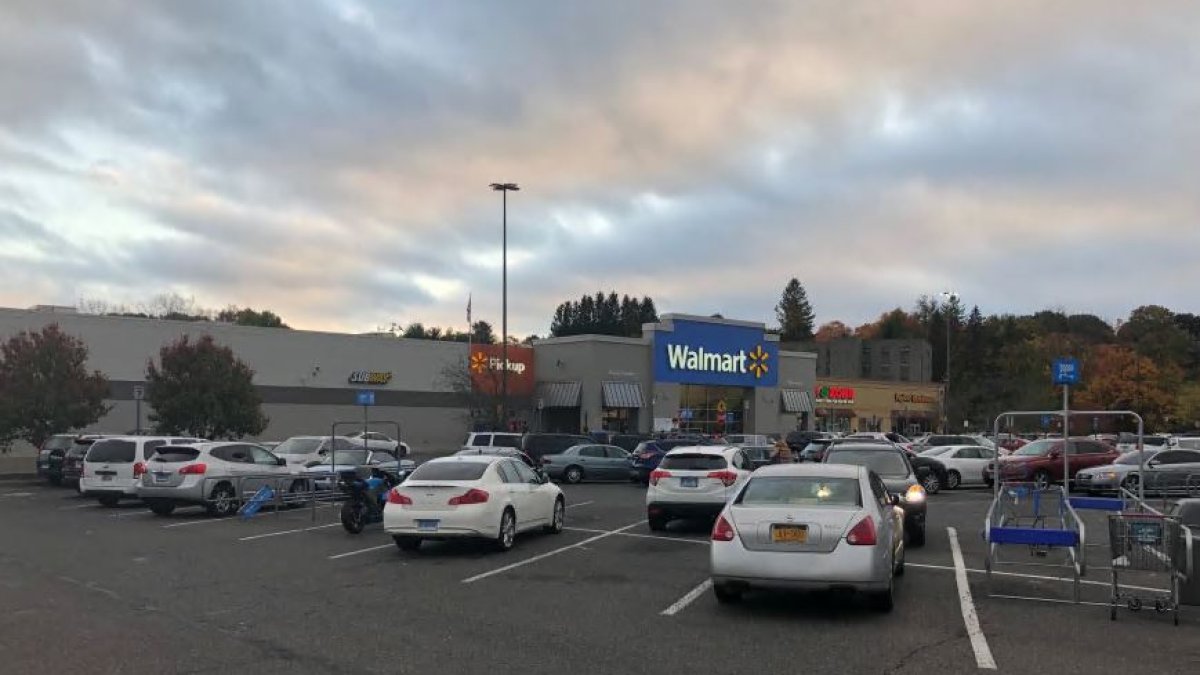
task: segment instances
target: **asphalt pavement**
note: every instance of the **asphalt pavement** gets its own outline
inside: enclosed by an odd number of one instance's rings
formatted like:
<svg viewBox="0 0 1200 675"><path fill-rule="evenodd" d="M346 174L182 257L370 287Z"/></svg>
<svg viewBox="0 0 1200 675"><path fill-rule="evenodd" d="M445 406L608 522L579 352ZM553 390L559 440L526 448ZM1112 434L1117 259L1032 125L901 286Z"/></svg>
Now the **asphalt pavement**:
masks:
<svg viewBox="0 0 1200 675"><path fill-rule="evenodd" d="M470 543L427 544L419 554L400 553L376 524L357 537L341 530L334 508L300 509L242 519L213 520L194 509L159 518L133 502L112 510L29 480L0 480L0 643L4 673L203 673L245 669L257 673L544 673L582 675L628 673L949 673L989 671L987 655L1001 673L1195 673L1200 666L1200 608L1186 608L1179 628L1159 614L1123 612L1114 623L1105 604L1068 604L1071 586L1044 569L995 579L994 592L1043 598L1040 602L986 597L981 528L991 494L972 490L944 493L930 499L927 547L909 550L894 612L881 615L856 598L824 594L760 593L735 606L719 606L707 586L707 523L674 523L668 533L652 533L645 524L644 489L626 483L567 486L567 530L559 535L525 535L504 555ZM1107 575L1093 572L1083 588L1084 603L1108 603ZM961 573L956 572L952 538L961 550Z"/></svg>

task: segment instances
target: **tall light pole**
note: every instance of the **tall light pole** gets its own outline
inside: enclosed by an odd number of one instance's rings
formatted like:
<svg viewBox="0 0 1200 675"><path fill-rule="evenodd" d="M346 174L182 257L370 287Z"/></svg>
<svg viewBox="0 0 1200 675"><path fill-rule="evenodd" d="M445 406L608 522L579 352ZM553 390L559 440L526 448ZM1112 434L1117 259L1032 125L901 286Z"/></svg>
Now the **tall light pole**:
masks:
<svg viewBox="0 0 1200 675"><path fill-rule="evenodd" d="M507 314L507 191L520 191L517 183L493 183L489 186L494 190L502 192L502 354L501 409L501 420L502 430L507 430L507 399L508 389L507 385L509 364L508 365Z"/></svg>
<svg viewBox="0 0 1200 675"><path fill-rule="evenodd" d="M944 377L943 400L943 433L950 433L949 416L949 400L951 357L950 347L951 335L951 328L950 303L957 301L959 296L954 291L945 291L940 294L946 301L944 313L946 325L946 340L945 344L946 356L946 363Z"/></svg>

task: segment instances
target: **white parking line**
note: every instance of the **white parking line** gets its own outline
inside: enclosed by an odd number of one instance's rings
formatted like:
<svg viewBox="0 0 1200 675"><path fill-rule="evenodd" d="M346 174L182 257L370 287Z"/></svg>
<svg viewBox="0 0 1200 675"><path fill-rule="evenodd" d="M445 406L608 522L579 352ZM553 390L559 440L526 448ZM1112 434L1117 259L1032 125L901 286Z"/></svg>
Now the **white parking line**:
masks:
<svg viewBox="0 0 1200 675"><path fill-rule="evenodd" d="M681 611L707 591L713 586L711 578L704 581L666 609L661 612L661 615L668 616L672 616Z"/></svg>
<svg viewBox="0 0 1200 675"><path fill-rule="evenodd" d="M119 518L145 516L152 516L156 514L148 510L138 510L136 511L130 511L121 513L111 514L110 517L115 518Z"/></svg>
<svg viewBox="0 0 1200 675"><path fill-rule="evenodd" d="M31 492L10 492L4 494L0 496L7 498L18 498L31 497L35 494Z"/></svg>
<svg viewBox="0 0 1200 675"><path fill-rule="evenodd" d="M1002 571L993 570L992 575L1029 579L1043 581L1057 581L1065 583L1073 583L1074 579L1069 578ZM906 567L951 571L956 569L951 566L906 562ZM1092 580L1081 579L1079 583L1111 588L1111 582L1104 582ZM1161 593L1162 589L1121 584L1125 588ZM966 572L973 574L986 574L986 570L967 567ZM1005 597L997 594L992 597Z"/></svg>
<svg viewBox="0 0 1200 675"><path fill-rule="evenodd" d="M981 628L971 594L967 574L955 527L947 527L951 547L951 551L955 569L955 575L961 609L965 625L975 656L978 669L996 669L996 664Z"/></svg>
<svg viewBox="0 0 1200 675"><path fill-rule="evenodd" d="M331 523L331 524L281 531L243 537L239 538L238 541L251 541L266 538L321 529L340 526L342 523Z"/></svg>
<svg viewBox="0 0 1200 675"><path fill-rule="evenodd" d="M390 548L394 548L395 544L394 543L349 552L330 556L326 559L335 560L364 553Z"/></svg>
<svg viewBox="0 0 1200 675"><path fill-rule="evenodd" d="M574 504L567 504L565 508L576 508L592 504L595 502L593 501L587 501Z"/></svg>
<svg viewBox="0 0 1200 675"><path fill-rule="evenodd" d="M615 535L648 522L644 519L629 525L594 536L576 543L522 560L463 580L464 584L472 583L552 556L568 550L579 548L595 541Z"/></svg>
<svg viewBox="0 0 1200 675"><path fill-rule="evenodd" d="M184 522L174 523L161 526L164 528L172 528L205 524L225 522L232 520L232 517L224 517L220 518L211 518L192 520Z"/></svg>
<svg viewBox="0 0 1200 675"><path fill-rule="evenodd" d="M89 508L97 508L99 507L98 503L90 503L86 504L83 504L59 507L55 510L63 511L61 510L73 510Z"/></svg>
<svg viewBox="0 0 1200 675"><path fill-rule="evenodd" d="M708 545L711 543L706 539L695 539L679 537L671 537L659 535L650 535L638 533L622 532L617 536L659 540L686 543ZM608 531L596 529L571 527L564 527L565 530L592 533L603 533Z"/></svg>

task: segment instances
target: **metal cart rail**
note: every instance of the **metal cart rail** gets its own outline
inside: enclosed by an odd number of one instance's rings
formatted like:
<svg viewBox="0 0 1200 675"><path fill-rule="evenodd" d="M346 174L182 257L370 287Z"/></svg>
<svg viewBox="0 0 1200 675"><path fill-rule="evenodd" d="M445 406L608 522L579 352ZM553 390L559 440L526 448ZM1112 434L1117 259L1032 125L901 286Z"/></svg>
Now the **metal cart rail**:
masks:
<svg viewBox="0 0 1200 675"><path fill-rule="evenodd" d="M1108 522L1112 561L1111 578L1110 620L1116 620L1118 606L1124 603L1132 612L1151 606L1159 613L1172 612L1174 625L1179 624L1180 584L1191 576L1192 534L1178 519L1152 513L1128 513L1110 514ZM1165 577L1165 588L1159 593L1143 591L1141 595L1121 586L1121 575L1137 571Z"/></svg>

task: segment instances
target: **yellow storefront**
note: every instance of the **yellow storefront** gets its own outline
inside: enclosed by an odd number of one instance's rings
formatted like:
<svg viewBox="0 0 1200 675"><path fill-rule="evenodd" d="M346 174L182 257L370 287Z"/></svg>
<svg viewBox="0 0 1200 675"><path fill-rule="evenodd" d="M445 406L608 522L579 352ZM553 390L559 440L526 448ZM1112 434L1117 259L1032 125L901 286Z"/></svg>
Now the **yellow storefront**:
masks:
<svg viewBox="0 0 1200 675"><path fill-rule="evenodd" d="M860 431L894 431L907 435L937 429L940 417L942 390L940 384L858 380L825 379L819 379L814 389L814 401L817 430L851 432Z"/></svg>

